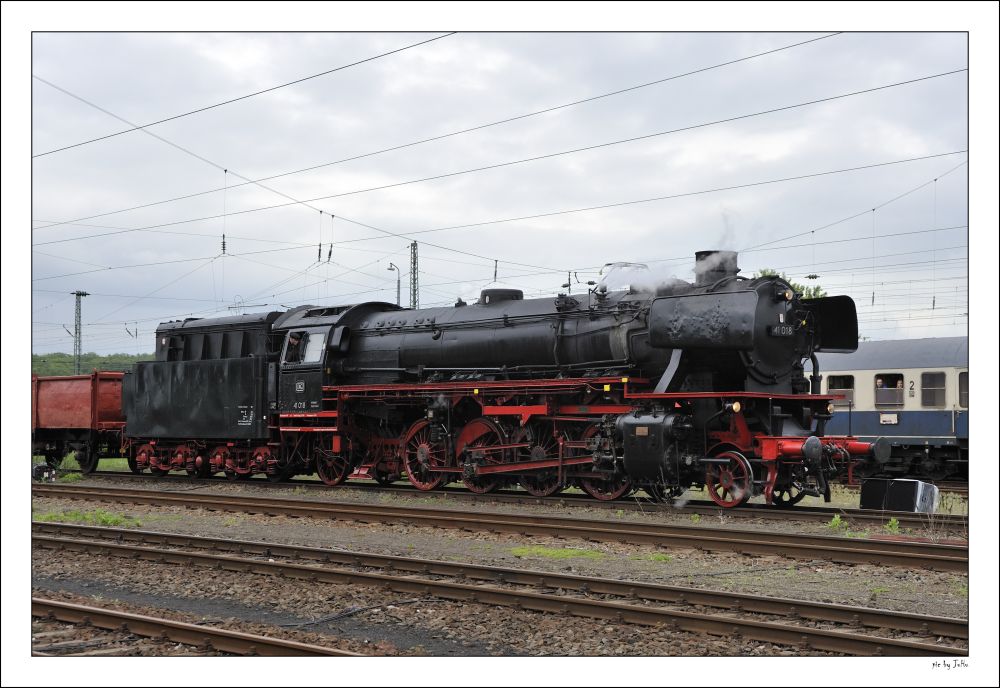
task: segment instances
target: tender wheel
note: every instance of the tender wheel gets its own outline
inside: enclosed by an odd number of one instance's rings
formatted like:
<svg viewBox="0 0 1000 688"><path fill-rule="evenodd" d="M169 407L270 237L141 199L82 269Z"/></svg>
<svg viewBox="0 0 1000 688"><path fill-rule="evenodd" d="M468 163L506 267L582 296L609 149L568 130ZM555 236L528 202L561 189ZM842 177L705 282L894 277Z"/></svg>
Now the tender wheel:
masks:
<svg viewBox="0 0 1000 688"><path fill-rule="evenodd" d="M516 449L516 458L517 462L530 461L535 461L558 458L559 446L558 440L553 434L552 424L544 424L538 426L532 425L526 426L517 430L512 438L512 444L526 443L530 446ZM523 475L519 479L520 486L527 492L536 497L545 497L553 495L561 491L564 486L560 484L558 470L542 470Z"/></svg>
<svg viewBox="0 0 1000 688"><path fill-rule="evenodd" d="M710 464L707 469L705 482L708 493L711 499L720 506L728 508L739 506L749 500L753 491L753 474L749 463L743 455L734 451L720 453L717 458L724 458L729 460L727 464Z"/></svg>
<svg viewBox="0 0 1000 688"><path fill-rule="evenodd" d="M316 471L322 481L329 486L335 486L344 482L351 471L350 461L347 457L320 449L315 450L315 457Z"/></svg>
<svg viewBox="0 0 1000 688"><path fill-rule="evenodd" d="M226 445L221 445L214 448L210 454L204 458L203 467L206 473L206 477L211 477L214 473L221 472L226 473L226 467L230 462L230 450Z"/></svg>
<svg viewBox="0 0 1000 688"><path fill-rule="evenodd" d="M196 477L201 478L210 478L212 474L211 462L207 456L200 456L196 458Z"/></svg>
<svg viewBox="0 0 1000 688"><path fill-rule="evenodd" d="M152 444L142 444L135 452L134 457L129 457L129 466L132 471L137 474L142 472L145 467L150 467L157 453Z"/></svg>
<svg viewBox="0 0 1000 688"><path fill-rule="evenodd" d="M446 444L440 439L433 441L431 423L425 419L415 422L404 436L402 444L403 462L409 480L413 486L422 491L433 490L443 483L447 474L430 470L434 468L443 468L449 465ZM444 434L442 429L440 436Z"/></svg>
<svg viewBox="0 0 1000 688"><path fill-rule="evenodd" d="M172 465L178 465L183 466L186 473L189 477L194 478L198 477L199 470L195 460L195 453L191 448L186 445L181 445L173 451L173 455L171 461Z"/></svg>
<svg viewBox="0 0 1000 688"><path fill-rule="evenodd" d="M503 464L507 462L509 451L503 448L505 437L503 431L493 422L484 418L477 418L468 423L461 431L456 441L456 460L463 465L470 464L482 466ZM482 494L494 490L500 483L501 479L494 476L481 476L468 474L468 467L463 482L470 491Z"/></svg>

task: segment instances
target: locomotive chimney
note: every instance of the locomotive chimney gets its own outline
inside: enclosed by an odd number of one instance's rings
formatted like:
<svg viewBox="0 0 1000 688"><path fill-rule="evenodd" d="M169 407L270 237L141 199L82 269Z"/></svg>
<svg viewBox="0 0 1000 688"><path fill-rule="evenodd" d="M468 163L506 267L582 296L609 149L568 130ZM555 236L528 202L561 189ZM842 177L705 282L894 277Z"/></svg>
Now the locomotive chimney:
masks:
<svg viewBox="0 0 1000 688"><path fill-rule="evenodd" d="M725 277L735 277L738 273L737 259L738 253L735 251L710 250L696 252L695 279L696 286L707 286Z"/></svg>

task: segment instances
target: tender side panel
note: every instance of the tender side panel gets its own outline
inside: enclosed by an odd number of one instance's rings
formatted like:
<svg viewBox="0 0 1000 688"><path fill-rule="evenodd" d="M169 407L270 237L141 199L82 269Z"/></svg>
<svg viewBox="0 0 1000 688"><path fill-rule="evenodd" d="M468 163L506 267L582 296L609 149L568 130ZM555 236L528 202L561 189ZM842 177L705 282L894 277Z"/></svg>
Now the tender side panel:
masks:
<svg viewBox="0 0 1000 688"><path fill-rule="evenodd" d="M258 439L267 437L267 412L265 402L266 364L264 357L199 361L149 362L136 364L134 372L126 378L125 410L128 420L126 436L187 439Z"/></svg>

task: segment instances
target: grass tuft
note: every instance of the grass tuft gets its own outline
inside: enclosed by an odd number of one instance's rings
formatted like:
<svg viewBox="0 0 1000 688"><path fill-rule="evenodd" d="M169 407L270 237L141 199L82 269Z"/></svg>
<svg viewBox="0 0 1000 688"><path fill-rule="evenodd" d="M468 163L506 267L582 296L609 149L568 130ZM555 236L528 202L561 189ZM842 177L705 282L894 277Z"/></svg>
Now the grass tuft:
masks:
<svg viewBox="0 0 1000 688"><path fill-rule="evenodd" d="M597 559L605 557L605 553L599 551L574 548L551 548L540 546L526 546L511 549L511 553L517 557L536 557L556 559L582 558Z"/></svg>
<svg viewBox="0 0 1000 688"><path fill-rule="evenodd" d="M873 602L877 601L878 595L891 591L889 587L873 587L870 591L870 600Z"/></svg>
<svg viewBox="0 0 1000 688"><path fill-rule="evenodd" d="M865 539L869 537L869 530L853 531L851 530L848 522L842 519L840 514L835 514L826 525L832 531L837 535L844 537Z"/></svg>
<svg viewBox="0 0 1000 688"><path fill-rule="evenodd" d="M649 554L644 554L632 555L629 559L659 562L669 562L673 560L673 556L665 553L651 553Z"/></svg>
<svg viewBox="0 0 1000 688"><path fill-rule="evenodd" d="M138 527L142 525L141 521L122 515L109 512L102 509L97 509L90 511L79 511L75 510L67 511L38 513L33 515L34 520L45 522L53 522L72 523L110 527Z"/></svg>

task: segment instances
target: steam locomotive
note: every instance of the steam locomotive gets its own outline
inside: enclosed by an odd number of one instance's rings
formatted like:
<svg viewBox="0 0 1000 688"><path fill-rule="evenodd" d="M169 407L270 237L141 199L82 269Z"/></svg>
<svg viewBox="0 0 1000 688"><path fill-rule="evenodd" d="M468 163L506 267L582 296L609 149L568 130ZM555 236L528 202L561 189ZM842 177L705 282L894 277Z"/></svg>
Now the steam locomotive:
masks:
<svg viewBox="0 0 1000 688"><path fill-rule="evenodd" d="M407 309L381 301L344 306L303 306L283 312L166 322L156 330L156 360L137 364L123 378L121 450L133 471L160 475L179 469L200 477L220 472L235 480L261 473L276 481L314 471L329 486L360 477L386 483L404 478L423 491L457 481L478 494L516 483L532 495L547 496L575 484L597 499L616 499L638 489L665 500L701 484L718 505L732 508L761 493L768 504L791 505L808 495L829 497L829 479L849 461L886 454L888 443L824 434L836 396L822 394L816 352L851 352L857 348L857 317L853 301L846 295L805 300L781 277L740 277L735 251L697 252L694 283L674 279L647 289L612 291L599 284L584 294L527 300L515 289L485 289L476 303L443 308Z"/></svg>

